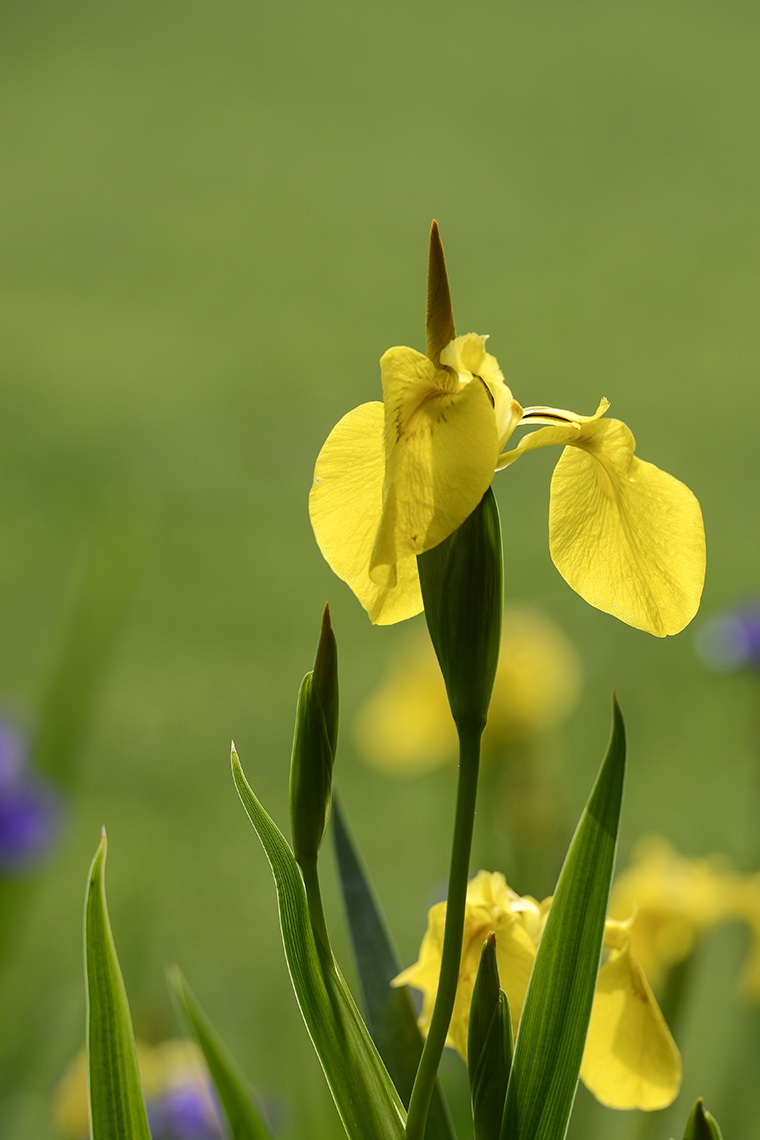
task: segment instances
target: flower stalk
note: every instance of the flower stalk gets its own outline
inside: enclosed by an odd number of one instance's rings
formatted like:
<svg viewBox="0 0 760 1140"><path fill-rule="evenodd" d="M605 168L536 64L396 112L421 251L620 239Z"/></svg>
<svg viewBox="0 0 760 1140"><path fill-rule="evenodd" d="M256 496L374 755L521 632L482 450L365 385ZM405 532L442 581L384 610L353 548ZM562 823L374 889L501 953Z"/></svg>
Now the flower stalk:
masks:
<svg viewBox="0 0 760 1140"><path fill-rule="evenodd" d="M462 948L468 876L476 803L480 753L480 733L460 734L460 763L454 828L448 886L448 899L441 965L435 1006L416 1077L409 1106L406 1130L407 1140L422 1140L431 1096L447 1035L456 996Z"/></svg>

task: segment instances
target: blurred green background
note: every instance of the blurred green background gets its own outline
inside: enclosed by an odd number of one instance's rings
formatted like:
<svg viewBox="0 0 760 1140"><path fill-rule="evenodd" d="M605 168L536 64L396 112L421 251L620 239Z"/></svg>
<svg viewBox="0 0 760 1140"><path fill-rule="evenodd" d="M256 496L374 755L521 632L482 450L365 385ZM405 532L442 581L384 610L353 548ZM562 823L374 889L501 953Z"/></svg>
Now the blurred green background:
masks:
<svg viewBox="0 0 760 1140"><path fill-rule="evenodd" d="M379 394L378 356L393 343L422 347L427 227L438 217L447 251L458 330L486 332L517 399L592 412L602 394L635 431L641 454L689 483L703 503L710 546L704 616L759 589L754 430L758 409L758 7L748 0L399 3L132 0L128 5L30 0L3 8L0 471L1 708L31 734L49 697L75 608L105 547L134 596L75 752L78 770L64 839L52 864L23 883L27 898L9 932L0 1003L3 1136L50 1138L49 1094L64 1064L82 1043L81 913L85 876L103 824L109 829L109 907L139 1034L174 1032L163 969L176 960L255 1083L278 1103L283 1137L341 1135L288 987L268 867L231 786L228 763L231 736L257 793L283 827L287 821L287 775L296 689L313 656L322 605L330 599L342 658L343 745L336 778L405 962L414 960L428 907L445 879L453 771L399 784L366 769L351 749L351 718L409 629L373 629L348 589L329 573L310 534L306 505L314 459L328 431L348 407ZM641 833L662 832L687 854L725 850L750 870L758 859L750 682L708 674L694 652L693 629L662 643L589 609L560 579L547 556L546 523L551 455L539 455L498 477L510 598L540 605L575 641L585 666L584 699L554 752L563 769L569 818L579 811L606 743L611 687L616 686L629 723L631 752L620 862ZM698 964L696 1011L684 1026L685 1090L675 1119L701 1093L728 1133L742 1121L758 1056L756 1018L734 1003L733 977L742 946L726 934ZM585 1135L630 1136L634 1122L582 1103ZM547 893L546 883L513 883L521 893ZM340 928L339 902L328 888L328 906Z"/></svg>

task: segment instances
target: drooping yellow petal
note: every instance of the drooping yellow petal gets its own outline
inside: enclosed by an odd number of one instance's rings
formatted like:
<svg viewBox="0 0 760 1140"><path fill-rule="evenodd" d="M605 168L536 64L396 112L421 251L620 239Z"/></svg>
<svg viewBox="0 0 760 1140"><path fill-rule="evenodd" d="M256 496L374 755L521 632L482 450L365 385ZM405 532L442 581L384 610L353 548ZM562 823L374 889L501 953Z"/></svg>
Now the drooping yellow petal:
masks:
<svg viewBox="0 0 760 1140"><path fill-rule="evenodd" d="M580 1076L586 1086L601 1103L613 1108L654 1110L665 1107L674 1100L680 1088L681 1066L680 1056L654 996L637 962L630 956L630 949L627 945L622 949L614 951L599 973Z"/></svg>
<svg viewBox="0 0 760 1140"><path fill-rule="evenodd" d="M567 583L592 605L637 628L659 636L678 633L696 613L701 595L705 568L704 530L699 504L689 489L675 478L634 456L635 442L632 434L622 422L614 420L593 420L580 425L580 439L563 452L552 479L549 528L551 557Z"/></svg>
<svg viewBox="0 0 760 1140"><path fill-rule="evenodd" d="M429 359L409 348L399 347L387 351L381 359L385 413L385 474L382 509L370 563L371 579L381 586L394 587L400 561L435 547L462 524L476 506L491 483L498 451L498 438L492 398L485 383L478 378L461 386L457 377L442 369L437 369Z"/></svg>
<svg viewBox="0 0 760 1140"><path fill-rule="evenodd" d="M311 521L320 550L335 573L350 586L375 624L390 624L420 613L423 608L415 556L409 554L400 558L395 567L395 585L377 583L370 578L370 558L382 511L384 468L383 403L374 402L359 406L342 418L331 433L318 456L309 503Z"/></svg>

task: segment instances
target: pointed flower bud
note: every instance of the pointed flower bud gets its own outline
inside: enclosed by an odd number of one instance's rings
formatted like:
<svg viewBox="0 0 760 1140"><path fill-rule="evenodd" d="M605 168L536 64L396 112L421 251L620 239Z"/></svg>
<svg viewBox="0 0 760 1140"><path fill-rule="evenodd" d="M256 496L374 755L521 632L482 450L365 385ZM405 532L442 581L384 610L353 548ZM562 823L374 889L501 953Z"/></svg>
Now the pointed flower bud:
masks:
<svg viewBox="0 0 760 1140"><path fill-rule="evenodd" d="M445 682L453 717L459 731L481 732L485 724L498 661L502 623L503 569L501 536L498 509L490 487L480 503L462 525L440 544L417 558L427 624Z"/></svg>
<svg viewBox="0 0 760 1140"><path fill-rule="evenodd" d="M704 1107L703 1101L700 1096L695 1103L689 1115L683 1140L722 1140L722 1133L714 1117Z"/></svg>
<svg viewBox="0 0 760 1140"><path fill-rule="evenodd" d="M316 857L323 838L330 812L332 775L337 738L338 716L337 647L330 620L329 606L325 606L313 671L304 677L299 693L290 775L290 812L294 853L299 863Z"/></svg>
<svg viewBox="0 0 760 1140"><path fill-rule="evenodd" d="M433 221L431 228L429 244L426 315L426 355L436 364L442 351L456 336L450 291L443 247L437 222Z"/></svg>
<svg viewBox="0 0 760 1140"><path fill-rule="evenodd" d="M500 989L496 950L496 933L491 931L483 946L480 963L473 990L468 1032L468 1066L472 1105L475 1140L498 1140L500 1132L513 1049L512 1025L506 994Z"/></svg>

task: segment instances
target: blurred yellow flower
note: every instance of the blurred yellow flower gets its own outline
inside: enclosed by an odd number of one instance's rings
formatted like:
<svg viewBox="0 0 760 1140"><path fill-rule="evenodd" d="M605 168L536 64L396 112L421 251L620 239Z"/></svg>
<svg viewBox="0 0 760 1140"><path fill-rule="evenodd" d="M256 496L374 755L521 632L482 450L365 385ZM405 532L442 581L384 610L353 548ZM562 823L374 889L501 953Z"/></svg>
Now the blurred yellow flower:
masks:
<svg viewBox="0 0 760 1140"><path fill-rule="evenodd" d="M471 333L452 339L434 360L408 347L393 347L380 358L384 401L362 404L338 421L318 456L310 498L310 516L320 550L336 574L349 584L373 622L390 625L423 610L416 558L451 535L475 509L497 471L506 468L528 451L551 444L565 447L552 478L549 525L550 555L563 577L590 604L658 637L679 632L697 612L705 570L704 532L699 504L689 489L671 476L635 457L634 436L621 421L602 419L609 405L604 399L592 417L543 406L521 408L506 385L497 361L485 350L486 337ZM546 425L522 439L512 451L503 450L517 425Z"/></svg>
<svg viewBox="0 0 760 1140"><path fill-rule="evenodd" d="M185 1136L222 1136L221 1125L202 1054L194 1042L184 1039L169 1039L154 1046L138 1041L136 1046L141 1079L153 1135L157 1138L170 1135L178 1140ZM83 1049L68 1066L56 1088L53 1101L53 1117L59 1135L66 1140L82 1140L89 1135L88 1081L86 1055Z"/></svg>
<svg viewBox="0 0 760 1140"><path fill-rule="evenodd" d="M580 665L575 649L559 628L539 612L526 608L508 607L505 612L500 656L483 744L485 754L500 755L533 742L540 734L560 723L573 709L580 690ZM361 708L354 729L360 753L376 768L405 776L427 771L457 757L457 737L447 700L445 686L429 638L419 636L392 664L385 678Z"/></svg>
<svg viewBox="0 0 760 1140"><path fill-rule="evenodd" d="M605 958L599 974L580 1077L600 1102L614 1108L658 1109L670 1104L678 1093L681 1079L681 1058L643 973L631 952L631 920L623 922L607 919L604 936ZM496 933L496 951L501 985L507 994L515 1031L521 1014L531 971L551 901L521 897L509 888L502 874L480 871L468 885L464 935L459 985L447 1042L466 1058L469 1010L483 943L490 930ZM393 985L410 985L422 991L421 1029L428 1031L438 983L446 908L444 901L431 908L418 962L394 978Z"/></svg>
<svg viewBox="0 0 760 1140"><path fill-rule="evenodd" d="M632 935L632 951L655 986L663 985L671 968L689 957L699 941L708 931L722 923L734 921L744 922L750 930L752 943L742 979L742 987L748 996L760 1000L760 876L738 873L726 856L689 858L679 855L665 839L652 837L637 845L632 865L618 877L613 886L609 911L617 915L637 913Z"/></svg>

